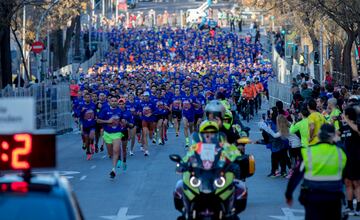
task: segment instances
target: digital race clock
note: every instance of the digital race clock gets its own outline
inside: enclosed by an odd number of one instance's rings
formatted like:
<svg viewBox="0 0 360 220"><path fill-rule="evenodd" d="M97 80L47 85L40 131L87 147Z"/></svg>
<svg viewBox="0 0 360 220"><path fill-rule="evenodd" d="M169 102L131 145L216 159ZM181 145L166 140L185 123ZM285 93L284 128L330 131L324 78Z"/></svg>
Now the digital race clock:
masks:
<svg viewBox="0 0 360 220"><path fill-rule="evenodd" d="M27 170L31 168L55 167L56 163L56 152L55 144L56 140L54 134L38 134L20 133L18 134L4 134L6 135L0 134L0 170Z"/></svg>

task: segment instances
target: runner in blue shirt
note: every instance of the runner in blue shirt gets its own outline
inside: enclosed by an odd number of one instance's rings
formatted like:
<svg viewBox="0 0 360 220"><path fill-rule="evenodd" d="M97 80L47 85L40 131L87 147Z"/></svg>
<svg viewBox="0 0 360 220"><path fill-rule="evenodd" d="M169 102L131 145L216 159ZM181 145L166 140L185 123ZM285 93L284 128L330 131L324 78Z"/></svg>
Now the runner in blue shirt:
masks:
<svg viewBox="0 0 360 220"><path fill-rule="evenodd" d="M112 163L113 167L110 173L110 178L115 178L116 175L115 170L120 155L120 151L121 139L124 135L122 132L121 121L122 114L120 109L118 106L118 98L115 96L110 96L110 106L107 108L102 110L99 115L97 122L103 124L104 130L103 138L107 146L108 154L111 159L112 157Z"/></svg>
<svg viewBox="0 0 360 220"><path fill-rule="evenodd" d="M96 106L95 104L91 102L91 96L89 93L85 93L87 94L84 94L84 101L83 105L80 106L80 119L82 126L82 136L85 144L82 149L86 149L87 160L91 160L91 156L95 151L94 143L96 124Z"/></svg>
<svg viewBox="0 0 360 220"><path fill-rule="evenodd" d="M188 148L190 145L189 130L191 135L194 129L195 114L193 106L193 96L192 98L190 87L185 87L185 93L183 97L182 98L183 107L182 111L184 126L185 143Z"/></svg>
<svg viewBox="0 0 360 220"><path fill-rule="evenodd" d="M141 115L142 123L142 149L144 152L144 156L148 156L149 155L148 146L148 141L147 136L149 136L150 140L152 139L154 144L156 142L153 138L154 131L155 127L155 120L156 120L153 114L155 108L153 103L150 100L150 96L149 92L144 92L144 98L145 99L140 102L140 106L142 110L142 117Z"/></svg>
<svg viewBox="0 0 360 220"><path fill-rule="evenodd" d="M179 135L180 124L182 117L182 97L180 94L180 89L176 87L174 96L172 98L171 111L173 119L175 129L176 137L180 136Z"/></svg>
<svg viewBox="0 0 360 220"><path fill-rule="evenodd" d="M195 117L194 118L195 128L193 129L197 132L198 132L198 128L200 124L202 121L204 113L204 108L206 104L206 100L204 96L200 94L199 95L199 90L197 86L194 86L193 89L193 104Z"/></svg>
<svg viewBox="0 0 360 220"><path fill-rule="evenodd" d="M165 136L167 127L169 111L165 105L163 101L158 101L155 108L154 115L156 118L157 131L158 143L160 145L164 145L165 143Z"/></svg>
<svg viewBox="0 0 360 220"><path fill-rule="evenodd" d="M122 164L122 167L124 171L127 169L127 163L126 165L127 159L127 145L129 138L129 130L133 128L134 126L133 116L129 110L127 110L125 104L126 104L126 100L122 98L120 98L118 102L122 117L121 122L121 131L124 135L121 140L122 142L122 149L117 166L119 168L120 168Z"/></svg>

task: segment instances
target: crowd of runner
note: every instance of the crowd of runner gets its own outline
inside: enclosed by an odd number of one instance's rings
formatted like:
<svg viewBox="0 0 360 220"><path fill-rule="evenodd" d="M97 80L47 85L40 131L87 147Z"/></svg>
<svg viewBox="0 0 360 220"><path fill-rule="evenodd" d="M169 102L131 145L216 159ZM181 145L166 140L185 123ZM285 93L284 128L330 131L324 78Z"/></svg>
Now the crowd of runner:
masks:
<svg viewBox="0 0 360 220"><path fill-rule="evenodd" d="M219 29L215 30L173 29L167 27L158 29L127 29L113 30L106 35L110 46L104 60L91 68L88 73L81 73L79 82L73 80L70 87L73 104L74 117L79 123L82 134L83 144L87 159L90 160L93 154L103 150L106 145L108 156L112 158L113 166L110 176L115 177L115 167L126 169L127 154L134 155L136 142L138 142L145 156L149 156L149 142L161 145L166 144L168 127L174 127L177 138L182 124L185 138L185 147L190 147L190 136L192 132L197 130L204 117L204 106L211 100L216 98L227 99L233 109L240 109L241 100L247 100L251 105L251 116L261 107L261 96L267 89L267 79L272 76L272 69L270 61L266 56L259 41L254 42L250 34L242 35L227 32Z"/></svg>

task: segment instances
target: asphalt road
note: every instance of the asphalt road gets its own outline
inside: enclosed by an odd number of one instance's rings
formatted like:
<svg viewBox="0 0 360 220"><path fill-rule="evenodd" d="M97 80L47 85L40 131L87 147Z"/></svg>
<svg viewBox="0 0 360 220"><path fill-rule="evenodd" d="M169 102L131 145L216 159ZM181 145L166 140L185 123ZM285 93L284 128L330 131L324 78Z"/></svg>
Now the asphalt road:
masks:
<svg viewBox="0 0 360 220"><path fill-rule="evenodd" d="M58 169L60 173L68 177L78 198L86 219L94 220L107 219L115 219L119 220L132 219L146 220L159 219L169 220L177 218L178 214L173 205L172 194L176 181L181 177L175 173L175 164L168 159L168 155L173 153L184 155L184 139L182 135L175 137L174 131L170 128L169 135L169 141L163 146L150 144L150 157L144 157L137 144L135 156L128 158L128 170L124 172L118 168L116 179L110 180L109 175L112 165L105 152L97 153L90 162L85 160L85 153L81 148L81 141L80 134L73 133L64 135L58 137ZM246 151L254 155L256 160L256 172L254 176L248 179L247 184L249 189L248 208L240 215L241 219L261 220L268 219L302 219L303 212L296 200L293 207L289 210L284 201L284 191L288 180L280 177L275 179L266 177L270 170L270 152L263 145L248 145ZM251 128L251 139L255 140L260 138L260 133L256 126L261 114L248 124Z"/></svg>

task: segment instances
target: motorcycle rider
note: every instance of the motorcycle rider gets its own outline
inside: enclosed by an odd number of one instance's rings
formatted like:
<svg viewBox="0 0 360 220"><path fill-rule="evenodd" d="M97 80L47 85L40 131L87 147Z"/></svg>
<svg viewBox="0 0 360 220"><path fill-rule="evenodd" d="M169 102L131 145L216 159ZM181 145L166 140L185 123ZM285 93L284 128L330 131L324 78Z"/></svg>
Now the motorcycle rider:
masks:
<svg viewBox="0 0 360 220"><path fill-rule="evenodd" d="M216 151L215 155L220 152L219 164L229 164L229 171L233 173L235 177L234 181L235 191L235 198L237 198L234 204L236 208L236 213L240 213L246 207L242 205L243 203L243 199L241 196L244 189L242 184L240 180L244 178L243 177L240 171L239 166L235 161L241 154L235 146L230 144L225 141L225 138L222 138L219 131L219 127L217 122L208 120L205 120L200 124L198 138L199 136L199 141L191 146L185 157L183 157L181 163L188 164L194 164L196 155L201 153L203 143L216 143ZM183 190L184 184L183 180L179 180L176 185L174 193L174 200L175 206L177 210L182 211L184 206L183 201ZM177 169L178 172L182 172L187 171L182 169L183 166L179 165ZM217 114L217 112L213 112L213 114Z"/></svg>

